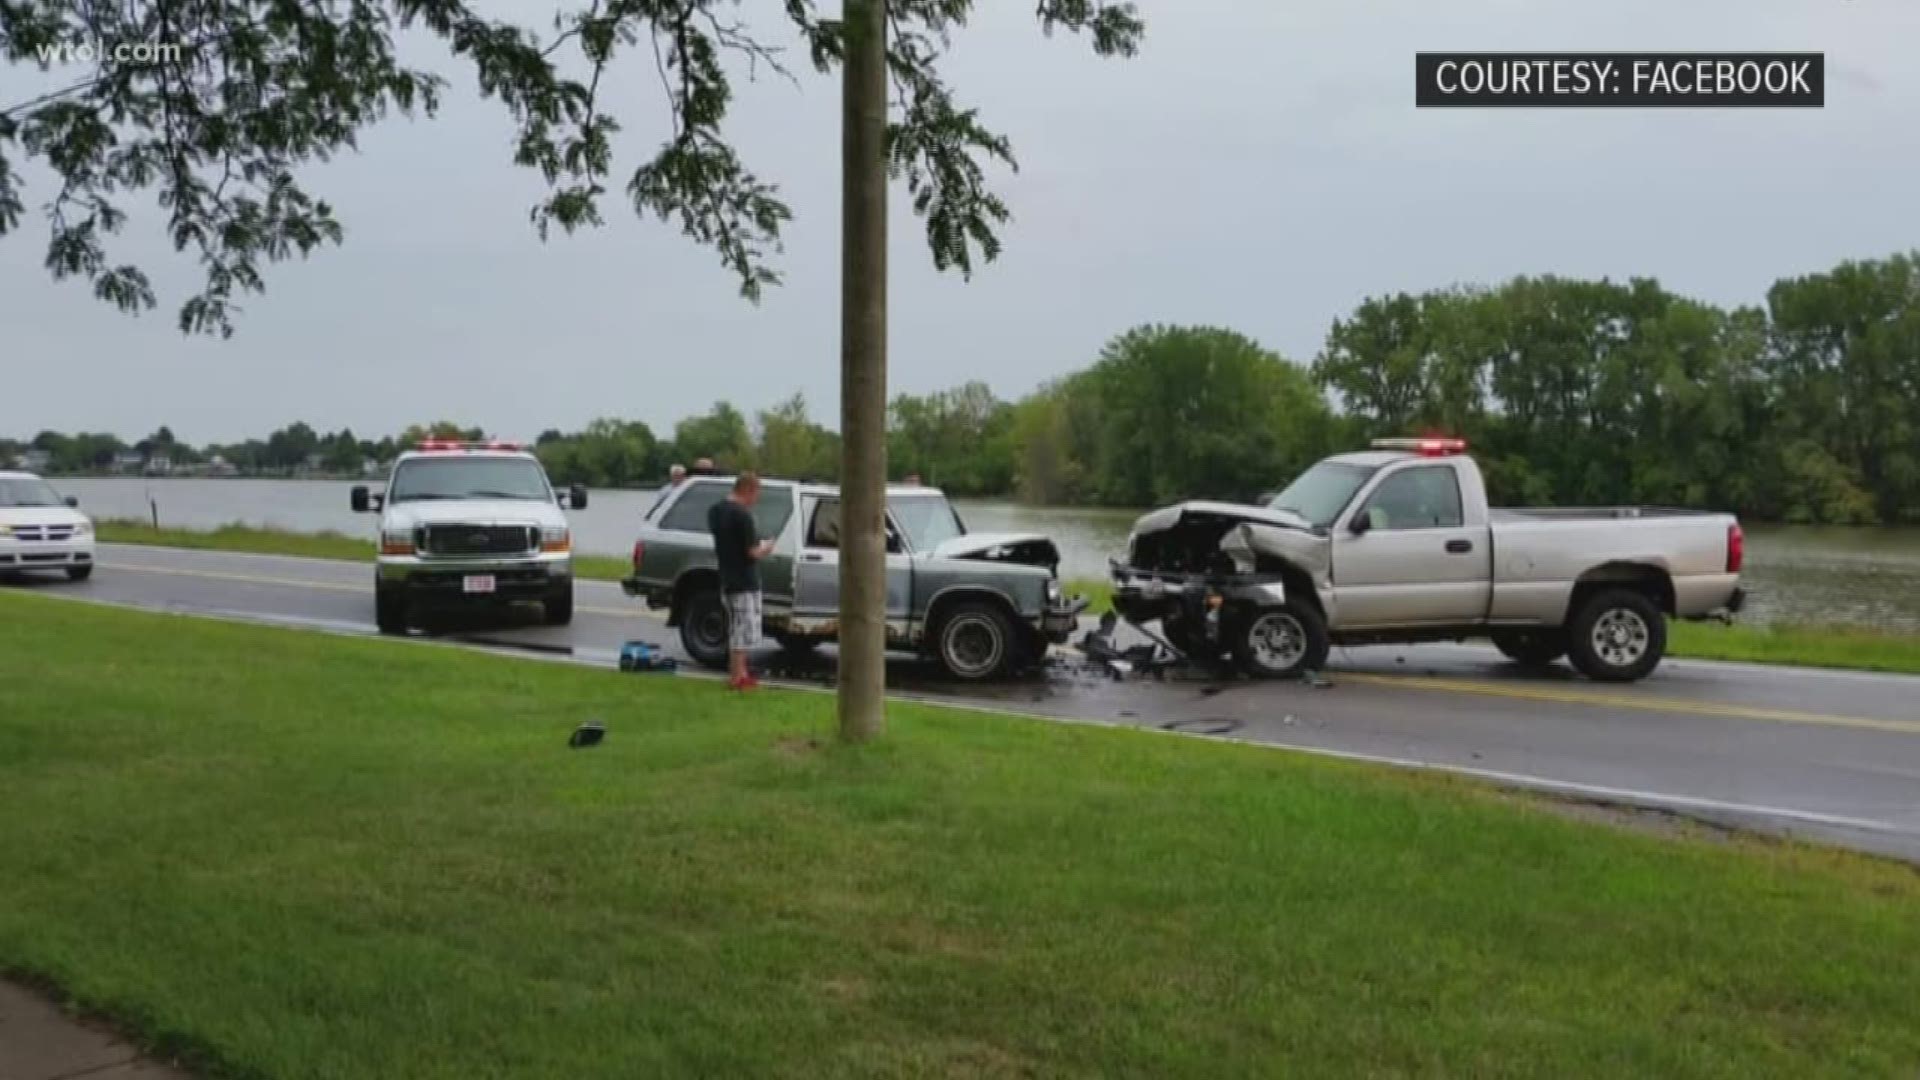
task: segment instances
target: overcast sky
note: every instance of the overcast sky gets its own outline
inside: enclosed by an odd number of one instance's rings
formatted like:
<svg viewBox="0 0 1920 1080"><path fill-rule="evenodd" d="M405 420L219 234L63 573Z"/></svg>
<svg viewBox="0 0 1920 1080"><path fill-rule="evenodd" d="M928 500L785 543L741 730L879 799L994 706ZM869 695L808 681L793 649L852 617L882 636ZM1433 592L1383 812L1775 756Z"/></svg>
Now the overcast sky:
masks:
<svg viewBox="0 0 1920 1080"><path fill-rule="evenodd" d="M1039 33L1029 0L984 0L945 68L959 92L1012 138L1022 171L994 178L1013 210L1003 257L968 281L934 272L902 190L894 200L890 391L926 392L978 377L1009 398L1090 362L1105 339L1145 321L1227 325L1296 360L1311 360L1331 323L1369 295L1534 274L1655 276L1672 289L1723 304L1758 303L1774 278L1919 247L1920 1L1897 0L1148 0L1145 47L1133 61L1095 59L1084 41ZM122 248L154 273L163 307L135 320L93 300L85 285L45 277L42 223L0 241L0 433L88 429L137 438L163 422L190 442L235 440L297 419L371 436L441 417L521 438L606 415L643 419L659 430L723 397L751 412L801 390L816 416L837 427L838 84L799 63L801 87L767 78L742 90L731 128L751 166L780 184L796 212L779 263L789 280L754 307L708 251L613 202L606 229L541 243L526 220L539 180L510 164L509 123L460 70L437 121L392 122L365 136L360 154L311 171L309 187L335 203L348 231L343 245L273 269L230 340L181 337L172 319L195 268L157 240L157 214ZM1828 54L1825 110L1415 110L1412 57L1417 50L1794 50ZM649 56L612 86L628 130L622 169L629 171L662 133L663 104ZM25 75L0 67L0 103L17 98Z"/></svg>

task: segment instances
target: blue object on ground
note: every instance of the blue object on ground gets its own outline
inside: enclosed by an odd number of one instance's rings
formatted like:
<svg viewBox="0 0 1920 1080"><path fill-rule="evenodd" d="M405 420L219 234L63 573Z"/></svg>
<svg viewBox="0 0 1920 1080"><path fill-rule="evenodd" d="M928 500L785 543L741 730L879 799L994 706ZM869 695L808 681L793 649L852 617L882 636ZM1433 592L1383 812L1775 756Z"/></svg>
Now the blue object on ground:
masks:
<svg viewBox="0 0 1920 1080"><path fill-rule="evenodd" d="M676 659L666 655L659 644L642 641L629 641L622 646L619 656L619 669L624 672L674 672L678 665Z"/></svg>

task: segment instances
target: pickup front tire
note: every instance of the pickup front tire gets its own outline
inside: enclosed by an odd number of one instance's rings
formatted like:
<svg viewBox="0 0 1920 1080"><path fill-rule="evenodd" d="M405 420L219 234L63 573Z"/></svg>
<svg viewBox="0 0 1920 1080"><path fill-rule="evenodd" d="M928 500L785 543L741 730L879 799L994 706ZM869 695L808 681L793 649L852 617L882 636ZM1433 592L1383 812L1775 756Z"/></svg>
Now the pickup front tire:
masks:
<svg viewBox="0 0 1920 1080"><path fill-rule="evenodd" d="M1232 649L1236 663L1249 674L1261 678L1279 679L1298 678L1308 671L1319 670L1324 667L1330 648L1329 636L1324 621L1316 609L1290 601L1282 606L1255 609L1240 619L1232 636Z"/></svg>
<svg viewBox="0 0 1920 1080"><path fill-rule="evenodd" d="M1592 680L1604 682L1632 682L1649 675L1661 661L1666 645L1667 625L1660 607L1644 593L1628 589L1607 589L1594 594L1582 604L1569 625L1569 656L1575 667Z"/></svg>
<svg viewBox="0 0 1920 1080"><path fill-rule="evenodd" d="M375 593L376 607L376 625L381 634L405 634L407 629L407 602L405 594L401 588L376 585Z"/></svg>
<svg viewBox="0 0 1920 1080"><path fill-rule="evenodd" d="M543 604L544 624L550 626L569 626L574 614L575 598L571 582L564 588L555 590L544 599Z"/></svg>

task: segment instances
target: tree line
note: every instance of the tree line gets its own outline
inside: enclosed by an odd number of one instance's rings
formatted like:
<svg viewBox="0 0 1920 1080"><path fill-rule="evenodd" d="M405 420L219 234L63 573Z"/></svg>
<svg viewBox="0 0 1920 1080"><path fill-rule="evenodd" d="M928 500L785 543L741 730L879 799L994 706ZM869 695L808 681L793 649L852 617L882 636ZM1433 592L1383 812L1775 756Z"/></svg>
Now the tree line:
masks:
<svg viewBox="0 0 1920 1080"><path fill-rule="evenodd" d="M1853 524L1920 520L1920 254L1902 254L1776 282L1763 305L1725 309L1678 295L1647 278L1617 282L1545 277L1372 298L1332 325L1321 353L1308 365L1295 364L1231 329L1146 325L1112 338L1091 365L1011 402L977 381L925 395L897 394L888 410L889 471L897 478L913 473L957 496L1014 497L1035 503L1150 506L1190 497L1250 499L1279 486L1313 460L1381 435L1441 433L1465 436L1484 466L1494 499L1512 505L1644 503L1724 508L1757 520ZM836 481L840 436L813 419L800 394L750 417L726 400L658 435L644 422L603 417L574 432L542 431L534 447L556 482L611 487L657 484L671 465L710 459L719 467ZM217 453L245 473L295 472L317 461L333 472L356 472L428 436L482 438L481 429L442 420L375 441L295 423L263 438L226 446L185 447L164 427L131 449L166 449L177 464ZM52 451L54 471L101 469L128 447L111 435L42 432L24 445Z"/></svg>

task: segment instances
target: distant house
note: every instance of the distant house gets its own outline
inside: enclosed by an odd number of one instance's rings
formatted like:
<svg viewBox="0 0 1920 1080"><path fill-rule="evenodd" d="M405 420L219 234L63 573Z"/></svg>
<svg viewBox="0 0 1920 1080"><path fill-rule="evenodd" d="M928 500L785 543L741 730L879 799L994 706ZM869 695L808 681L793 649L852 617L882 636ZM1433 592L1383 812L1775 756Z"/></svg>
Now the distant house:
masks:
<svg viewBox="0 0 1920 1080"><path fill-rule="evenodd" d="M207 462L206 469L207 475L219 477L229 477L237 475L238 469L222 456L216 454Z"/></svg>
<svg viewBox="0 0 1920 1080"><path fill-rule="evenodd" d="M129 473L141 470L145 462L145 457L138 451L121 451L114 455L112 466L113 471L121 473Z"/></svg>
<svg viewBox="0 0 1920 1080"><path fill-rule="evenodd" d="M162 452L156 452L147 458L144 467L144 474L150 476L168 476L174 472L174 464L169 454Z"/></svg>
<svg viewBox="0 0 1920 1080"><path fill-rule="evenodd" d="M29 449L17 455L14 461L15 467L22 470L35 473L44 473L51 464L51 453L45 450L37 449Z"/></svg>

